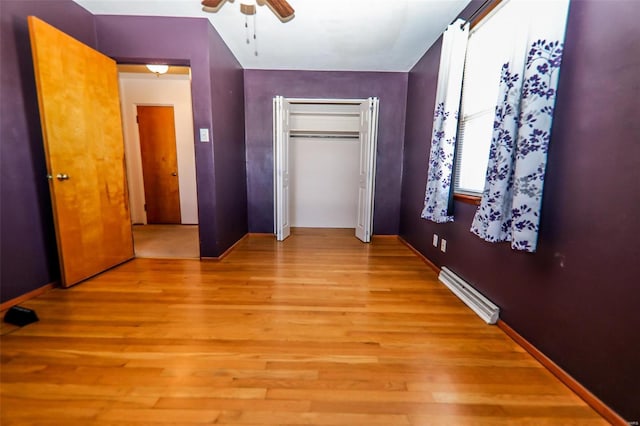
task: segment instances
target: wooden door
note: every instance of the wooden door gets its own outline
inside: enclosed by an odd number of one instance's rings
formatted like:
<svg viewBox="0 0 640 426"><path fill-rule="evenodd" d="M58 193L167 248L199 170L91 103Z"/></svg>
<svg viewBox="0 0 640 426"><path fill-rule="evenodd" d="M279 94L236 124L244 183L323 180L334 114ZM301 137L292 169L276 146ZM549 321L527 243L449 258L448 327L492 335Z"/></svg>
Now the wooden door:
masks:
<svg viewBox="0 0 640 426"><path fill-rule="evenodd" d="M61 271L61 285L70 286L134 257L131 222L129 209L124 162L124 150L116 62L31 15L28 19L50 189Z"/></svg>
<svg viewBox="0 0 640 426"><path fill-rule="evenodd" d="M181 224L181 219L176 144L174 114L174 108L170 106L137 106L137 114L142 163L147 223L154 224Z"/></svg>

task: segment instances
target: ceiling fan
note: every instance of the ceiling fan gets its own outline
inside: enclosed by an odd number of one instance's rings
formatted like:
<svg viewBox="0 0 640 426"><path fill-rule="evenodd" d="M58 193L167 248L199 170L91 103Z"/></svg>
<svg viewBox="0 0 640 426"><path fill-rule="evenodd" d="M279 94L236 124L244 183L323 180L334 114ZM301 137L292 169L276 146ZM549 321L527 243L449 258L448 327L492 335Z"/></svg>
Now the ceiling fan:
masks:
<svg viewBox="0 0 640 426"><path fill-rule="evenodd" d="M266 4L277 17L283 22L287 22L294 18L295 11L286 0L240 0L240 8L242 13L246 15L254 15L256 12L256 4L262 6ZM203 11L214 13L219 11L221 7L225 4L227 0L202 0ZM230 0L228 1L232 2L235 0Z"/></svg>

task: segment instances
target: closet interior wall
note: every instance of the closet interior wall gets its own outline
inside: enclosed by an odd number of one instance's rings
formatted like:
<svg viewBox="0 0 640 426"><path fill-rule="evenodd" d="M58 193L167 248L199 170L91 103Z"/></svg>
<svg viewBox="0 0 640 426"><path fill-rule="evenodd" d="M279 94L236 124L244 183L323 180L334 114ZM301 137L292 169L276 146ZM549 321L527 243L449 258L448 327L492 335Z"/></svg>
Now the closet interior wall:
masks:
<svg viewBox="0 0 640 426"><path fill-rule="evenodd" d="M292 103L290 113L290 178L291 200L291 226L298 227L327 228L355 228L357 219L360 148L359 124L360 118L360 104L302 103Z"/></svg>

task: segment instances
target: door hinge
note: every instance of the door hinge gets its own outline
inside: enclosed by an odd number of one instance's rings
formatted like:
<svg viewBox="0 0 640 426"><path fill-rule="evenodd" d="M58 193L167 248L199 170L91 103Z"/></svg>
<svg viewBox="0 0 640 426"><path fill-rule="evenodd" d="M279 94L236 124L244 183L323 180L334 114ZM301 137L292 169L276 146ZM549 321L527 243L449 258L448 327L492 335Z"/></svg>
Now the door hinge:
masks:
<svg viewBox="0 0 640 426"><path fill-rule="evenodd" d="M147 209L147 205L145 202L144 206L144 210L146 213Z"/></svg>
<svg viewBox="0 0 640 426"><path fill-rule="evenodd" d="M136 123L139 123L139 117L140 116L136 115Z"/></svg>

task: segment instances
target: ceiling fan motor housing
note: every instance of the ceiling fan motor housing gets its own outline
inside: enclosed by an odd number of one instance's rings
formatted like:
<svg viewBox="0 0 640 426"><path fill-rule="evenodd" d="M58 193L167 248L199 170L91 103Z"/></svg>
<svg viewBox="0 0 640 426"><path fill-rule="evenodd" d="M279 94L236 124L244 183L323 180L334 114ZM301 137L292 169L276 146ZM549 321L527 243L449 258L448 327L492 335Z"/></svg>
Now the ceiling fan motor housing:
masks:
<svg viewBox="0 0 640 426"><path fill-rule="evenodd" d="M293 19L295 11L286 0L257 0L251 1L240 2L240 12L246 15L256 15L256 3L261 6L266 4L269 8L283 23ZM201 2L204 11L214 13L219 11L221 7L225 4L227 0L202 0Z"/></svg>

